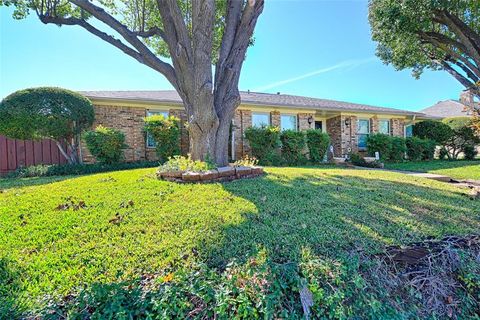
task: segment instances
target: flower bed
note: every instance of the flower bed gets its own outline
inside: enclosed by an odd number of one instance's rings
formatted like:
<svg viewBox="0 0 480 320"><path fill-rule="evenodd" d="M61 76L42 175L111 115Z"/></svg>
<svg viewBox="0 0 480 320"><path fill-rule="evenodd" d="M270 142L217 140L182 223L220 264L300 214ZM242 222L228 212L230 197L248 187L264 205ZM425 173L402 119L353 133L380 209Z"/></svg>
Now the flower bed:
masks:
<svg viewBox="0 0 480 320"><path fill-rule="evenodd" d="M162 172L161 170L157 171L157 176L159 179L183 183L198 183L219 182L230 181L240 179L257 177L263 175L264 172L262 167L255 166L251 167L241 166L226 166L199 172L186 170L170 171L166 171Z"/></svg>

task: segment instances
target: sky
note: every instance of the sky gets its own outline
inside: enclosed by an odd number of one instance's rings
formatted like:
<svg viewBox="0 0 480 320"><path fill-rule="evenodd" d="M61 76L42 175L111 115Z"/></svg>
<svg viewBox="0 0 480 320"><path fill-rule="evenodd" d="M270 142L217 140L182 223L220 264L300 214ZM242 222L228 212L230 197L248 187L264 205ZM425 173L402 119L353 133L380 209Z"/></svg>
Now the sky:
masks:
<svg viewBox="0 0 480 320"><path fill-rule="evenodd" d="M457 99L463 87L445 72L440 71L424 73L420 80L413 79L409 70L397 71L391 66L384 65L375 55L376 44L372 41L368 21L368 2L364 0L266 0L264 11L259 19L255 33L255 44L248 51L240 79L239 90L290 94L413 110L420 110L442 100ZM173 89L167 80L160 74L134 60L109 44L97 38L78 26L43 25L34 14L23 20L14 20L11 16L12 8L0 7L0 99L19 89L38 86L58 86L74 90L152 90Z"/></svg>

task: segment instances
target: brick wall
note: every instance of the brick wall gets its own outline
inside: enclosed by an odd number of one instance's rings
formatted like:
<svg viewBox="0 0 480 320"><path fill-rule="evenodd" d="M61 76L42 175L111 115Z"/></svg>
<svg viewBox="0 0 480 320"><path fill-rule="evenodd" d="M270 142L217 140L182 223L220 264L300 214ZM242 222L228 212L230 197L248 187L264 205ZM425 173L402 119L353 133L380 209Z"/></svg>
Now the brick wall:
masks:
<svg viewBox="0 0 480 320"><path fill-rule="evenodd" d="M280 127L281 123L281 119L280 112L278 111L272 111L271 113L270 111L270 116L271 126L273 126Z"/></svg>
<svg viewBox="0 0 480 320"><path fill-rule="evenodd" d="M371 133L378 133L379 131L379 120L377 116L375 116L370 119L370 125Z"/></svg>
<svg viewBox="0 0 480 320"><path fill-rule="evenodd" d="M394 136L403 137L404 135L404 125L405 123L403 119L395 118L390 120L390 126L391 134Z"/></svg>
<svg viewBox="0 0 480 320"><path fill-rule="evenodd" d="M314 114L312 113L298 113L297 118L298 116L298 128L301 132L302 131L314 128L315 123L314 122ZM312 124L308 123L308 119L311 118L312 118Z"/></svg>
<svg viewBox="0 0 480 320"><path fill-rule="evenodd" d="M125 161L129 162L136 161L141 161L146 159L145 145L145 141L143 129L144 118L146 115L146 110L142 108L111 106L95 106L95 120L92 128L102 125L108 127L116 128L124 133L126 138L125 142L128 146L128 148L124 150ZM83 159L85 163L94 162L94 158L91 155L83 142L82 143L81 148Z"/></svg>
<svg viewBox="0 0 480 320"><path fill-rule="evenodd" d="M252 126L252 112L249 110L240 110L236 109L234 117L234 128L235 136L234 134L235 154L235 159L242 159L243 155L250 154L250 148L248 142L245 138L244 133L247 128Z"/></svg>
<svg viewBox="0 0 480 320"><path fill-rule="evenodd" d="M334 152L334 156L337 156L335 157L341 156L342 150L342 117L340 116L335 116L337 117L333 117L326 120L327 128L327 132L330 137L332 146L333 146Z"/></svg>

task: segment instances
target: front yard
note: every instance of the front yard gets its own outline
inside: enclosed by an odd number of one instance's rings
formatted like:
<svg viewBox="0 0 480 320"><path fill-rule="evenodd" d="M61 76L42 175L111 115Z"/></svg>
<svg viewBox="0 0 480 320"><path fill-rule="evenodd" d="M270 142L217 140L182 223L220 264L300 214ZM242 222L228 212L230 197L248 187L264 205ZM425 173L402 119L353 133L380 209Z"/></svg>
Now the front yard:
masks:
<svg viewBox="0 0 480 320"><path fill-rule="evenodd" d="M426 172L449 176L449 177L457 179L467 179L480 180L480 160L457 160L453 161L443 160L434 160L432 161L404 162L405 163L386 163L384 168L390 169L419 172Z"/></svg>
<svg viewBox="0 0 480 320"><path fill-rule="evenodd" d="M480 231L480 203L467 197L468 190L439 182L388 172L323 167L319 168L267 168L268 175L261 178L203 185L179 184L156 180L152 168L97 174L78 177L41 178L21 180L0 180L0 304L17 310L34 309L45 304L47 297L60 297L80 288L135 279L141 276L171 271L198 263L204 263L214 270L224 270L233 261L242 264L263 253L270 267L291 265L296 274L302 274L301 262L323 261L324 268L348 268L352 252L360 249L367 254L379 253L386 245L405 244L430 237L439 238L449 234L462 235ZM326 307L325 316L333 318L359 312L342 299L341 283L335 280L333 285L339 285L338 291ZM293 302L284 308L292 315L301 310L300 298L292 298ZM370 300L363 308L374 314L375 304ZM479 170L473 162L470 170ZM319 292L314 290L314 296L319 299ZM327 290L320 295L326 299ZM359 284L362 292L367 291Z"/></svg>

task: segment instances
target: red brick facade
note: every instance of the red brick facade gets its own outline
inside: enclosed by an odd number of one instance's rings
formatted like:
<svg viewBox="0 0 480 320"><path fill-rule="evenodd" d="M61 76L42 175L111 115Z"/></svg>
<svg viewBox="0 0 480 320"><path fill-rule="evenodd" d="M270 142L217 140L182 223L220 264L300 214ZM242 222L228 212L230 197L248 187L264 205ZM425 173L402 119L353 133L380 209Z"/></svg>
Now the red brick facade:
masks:
<svg viewBox="0 0 480 320"><path fill-rule="evenodd" d="M155 149L146 146L145 134L143 130L144 120L148 109L141 107L103 106L95 105L95 122L93 127L101 125L118 129L125 132L127 148L124 153L126 162L150 160L157 160ZM327 132L330 136L336 157L344 156L350 152L358 152L357 125L358 116L344 115L340 115L326 119ZM245 129L252 126L252 111L240 109L235 112L233 123L233 132L235 160L241 158L246 154L250 154L250 148L244 136ZM188 131L186 127L187 117L185 110L169 108L169 114L181 118L181 138L180 142L182 154L187 154L189 142ZM297 113L298 130L306 130L314 127L314 113ZM391 134L395 136L404 136L404 120L400 118L394 118L390 120ZM270 111L270 125L281 126L281 115L279 111ZM85 162L93 162L94 160L83 143L82 145L82 156ZM370 132L378 132L378 118L375 116L370 119Z"/></svg>

